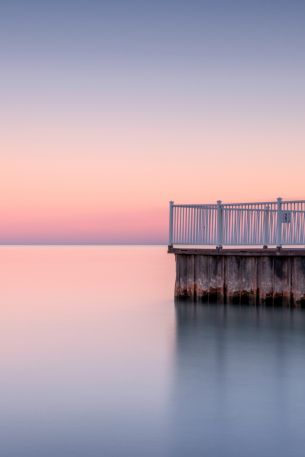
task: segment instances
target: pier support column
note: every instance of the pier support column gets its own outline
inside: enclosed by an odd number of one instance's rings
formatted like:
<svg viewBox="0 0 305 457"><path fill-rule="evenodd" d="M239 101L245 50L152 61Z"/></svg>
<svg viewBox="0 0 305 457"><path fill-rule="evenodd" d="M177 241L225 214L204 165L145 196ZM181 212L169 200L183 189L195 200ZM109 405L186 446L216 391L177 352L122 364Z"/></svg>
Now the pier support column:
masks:
<svg viewBox="0 0 305 457"><path fill-rule="evenodd" d="M206 250L178 249L170 248L169 252L175 253L176 259L176 275L175 294L176 298L187 298L191 300L212 303L221 303L282 306L292 306L301 307L305 306L305 250L287 250L283 249L253 250Z"/></svg>

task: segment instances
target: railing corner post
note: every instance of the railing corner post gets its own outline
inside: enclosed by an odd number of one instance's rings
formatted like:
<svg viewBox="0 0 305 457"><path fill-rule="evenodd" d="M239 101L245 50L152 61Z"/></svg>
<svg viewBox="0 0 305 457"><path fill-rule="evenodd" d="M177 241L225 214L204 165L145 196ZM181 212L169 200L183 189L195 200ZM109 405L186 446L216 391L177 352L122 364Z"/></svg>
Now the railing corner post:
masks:
<svg viewBox="0 0 305 457"><path fill-rule="evenodd" d="M266 249L268 248L269 240L269 205L266 205L264 211L264 233L263 237L264 237L263 243L263 248Z"/></svg>
<svg viewBox="0 0 305 457"><path fill-rule="evenodd" d="M223 240L223 229L222 210L222 202L223 201L219 200L217 202L217 248L220 249L222 248Z"/></svg>
<svg viewBox="0 0 305 457"><path fill-rule="evenodd" d="M281 248L282 246L282 199L283 198L279 197L277 199L277 235L276 244L278 248Z"/></svg>
<svg viewBox="0 0 305 457"><path fill-rule="evenodd" d="M170 201L169 204L169 246L172 247L173 245L173 215L174 201Z"/></svg>

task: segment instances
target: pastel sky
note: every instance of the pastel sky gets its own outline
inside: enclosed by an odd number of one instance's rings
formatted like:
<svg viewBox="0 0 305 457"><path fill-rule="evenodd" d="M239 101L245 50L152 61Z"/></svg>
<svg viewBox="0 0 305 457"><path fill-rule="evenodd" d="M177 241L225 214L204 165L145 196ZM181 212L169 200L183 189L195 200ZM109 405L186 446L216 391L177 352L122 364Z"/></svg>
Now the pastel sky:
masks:
<svg viewBox="0 0 305 457"><path fill-rule="evenodd" d="M293 0L260 1L138 0L111 1L73 0L5 0L0 2L0 243L167 243L168 201L199 203L214 201L240 201L282 198L305 198L305 2Z"/></svg>

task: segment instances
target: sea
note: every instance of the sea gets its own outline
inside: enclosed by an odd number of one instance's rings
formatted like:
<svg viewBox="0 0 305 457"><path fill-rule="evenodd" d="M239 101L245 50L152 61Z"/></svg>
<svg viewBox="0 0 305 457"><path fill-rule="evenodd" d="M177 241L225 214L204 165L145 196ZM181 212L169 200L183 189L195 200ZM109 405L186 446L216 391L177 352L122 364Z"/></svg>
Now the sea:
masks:
<svg viewBox="0 0 305 457"><path fill-rule="evenodd" d="M0 254L0 457L305 457L305 311L280 308L174 303L175 260L165 246L1 246Z"/></svg>

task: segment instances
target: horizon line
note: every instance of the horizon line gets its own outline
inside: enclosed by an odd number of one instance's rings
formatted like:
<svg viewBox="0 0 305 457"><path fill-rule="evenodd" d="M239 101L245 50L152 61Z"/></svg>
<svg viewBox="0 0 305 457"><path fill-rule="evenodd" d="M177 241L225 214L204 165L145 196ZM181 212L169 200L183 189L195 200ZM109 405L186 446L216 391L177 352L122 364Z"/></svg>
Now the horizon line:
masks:
<svg viewBox="0 0 305 457"><path fill-rule="evenodd" d="M0 241L0 247L11 246L167 246L167 243L72 243L68 242L50 243L42 243L44 242L38 243L1 243Z"/></svg>

